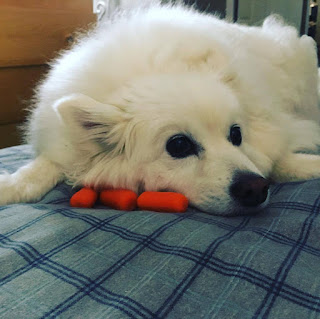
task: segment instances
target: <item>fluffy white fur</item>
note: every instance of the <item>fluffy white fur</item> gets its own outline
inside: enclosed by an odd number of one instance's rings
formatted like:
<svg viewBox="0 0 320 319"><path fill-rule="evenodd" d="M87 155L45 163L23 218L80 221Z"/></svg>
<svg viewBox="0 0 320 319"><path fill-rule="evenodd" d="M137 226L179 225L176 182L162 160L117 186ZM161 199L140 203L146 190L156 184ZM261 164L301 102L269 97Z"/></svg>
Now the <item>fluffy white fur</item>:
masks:
<svg viewBox="0 0 320 319"><path fill-rule="evenodd" d="M38 200L59 181L64 180L73 185L89 185L98 189L107 186L128 188L135 191L168 189L186 194L193 206L211 213L226 215L241 211L241 207L230 195L229 188L236 173L249 171L279 181L290 181L320 177L320 156L303 154L299 151L315 150L320 143L317 58L313 40L307 36L299 37L295 29L284 24L280 18L272 16L266 19L262 27L250 27L234 24L178 6L156 6L124 12L113 20L106 22L81 39L71 50L63 53L52 65L51 71L37 90L35 107L30 117L27 136L38 156L32 163L13 174L0 174L0 204ZM191 135L202 149L198 156L191 156L181 159L172 158L166 150L166 143L171 136L180 133ZM230 127L235 123L241 126L243 141L240 146L234 146L228 139Z"/></svg>

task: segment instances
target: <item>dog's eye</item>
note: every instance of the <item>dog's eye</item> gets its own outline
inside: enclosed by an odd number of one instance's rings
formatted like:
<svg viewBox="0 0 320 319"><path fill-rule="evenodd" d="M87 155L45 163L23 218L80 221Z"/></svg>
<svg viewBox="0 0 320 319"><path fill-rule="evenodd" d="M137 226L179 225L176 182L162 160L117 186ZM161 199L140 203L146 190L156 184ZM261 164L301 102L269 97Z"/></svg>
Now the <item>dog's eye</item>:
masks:
<svg viewBox="0 0 320 319"><path fill-rule="evenodd" d="M196 144L188 137L184 135L175 135L170 138L167 142L166 147L167 152L174 158L184 158L193 155L198 155L198 149Z"/></svg>
<svg viewBox="0 0 320 319"><path fill-rule="evenodd" d="M241 130L240 126L239 126L235 124L231 126L229 135L229 139L232 144L236 146L240 146L242 142L242 137Z"/></svg>

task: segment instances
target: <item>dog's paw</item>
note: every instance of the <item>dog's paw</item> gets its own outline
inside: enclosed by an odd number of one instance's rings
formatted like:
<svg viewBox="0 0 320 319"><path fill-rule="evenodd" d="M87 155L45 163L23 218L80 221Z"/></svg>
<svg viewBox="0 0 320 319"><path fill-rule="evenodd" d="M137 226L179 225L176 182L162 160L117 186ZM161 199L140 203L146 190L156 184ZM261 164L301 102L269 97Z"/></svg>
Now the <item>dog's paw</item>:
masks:
<svg viewBox="0 0 320 319"><path fill-rule="evenodd" d="M13 186L13 179L11 174L5 172L1 172L0 175L0 206L1 206L14 203L18 201L18 197Z"/></svg>
<svg viewBox="0 0 320 319"><path fill-rule="evenodd" d="M28 164L18 169L15 173L11 174L0 172L0 206L17 203L35 202L37 201L60 181L63 177L58 166L45 158L39 157Z"/></svg>
<svg viewBox="0 0 320 319"><path fill-rule="evenodd" d="M274 169L270 177L278 182L287 182L292 181L307 180L311 179L320 178L320 155L305 154L299 153L295 153L293 154L289 154L279 161L274 167Z"/></svg>
<svg viewBox="0 0 320 319"><path fill-rule="evenodd" d="M0 206L8 205L9 204L34 202L40 199L44 195L45 191L42 190L41 180L37 180L37 178L32 179L26 178L22 175L20 170L13 174L0 174Z"/></svg>

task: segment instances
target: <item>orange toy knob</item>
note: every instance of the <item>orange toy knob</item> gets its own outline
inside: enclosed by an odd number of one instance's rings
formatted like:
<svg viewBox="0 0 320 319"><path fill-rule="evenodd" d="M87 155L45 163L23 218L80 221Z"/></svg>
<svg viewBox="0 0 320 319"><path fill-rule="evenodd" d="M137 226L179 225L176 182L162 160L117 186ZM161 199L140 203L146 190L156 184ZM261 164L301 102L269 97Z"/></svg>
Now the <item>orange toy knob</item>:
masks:
<svg viewBox="0 0 320 319"><path fill-rule="evenodd" d="M134 210L136 208L137 200L137 194L130 190L120 189L112 189L110 190L105 190L100 193L100 199L101 203L105 205L114 209L128 211Z"/></svg>
<svg viewBox="0 0 320 319"><path fill-rule="evenodd" d="M82 189L73 195L70 200L70 205L73 207L89 208L93 207L98 197L98 196L97 192L92 189L88 188L82 188Z"/></svg>
<svg viewBox="0 0 320 319"><path fill-rule="evenodd" d="M150 210L158 212L186 212L188 205L188 199L183 195L179 193L169 192L143 192L139 197L137 203L139 209L146 210Z"/></svg>

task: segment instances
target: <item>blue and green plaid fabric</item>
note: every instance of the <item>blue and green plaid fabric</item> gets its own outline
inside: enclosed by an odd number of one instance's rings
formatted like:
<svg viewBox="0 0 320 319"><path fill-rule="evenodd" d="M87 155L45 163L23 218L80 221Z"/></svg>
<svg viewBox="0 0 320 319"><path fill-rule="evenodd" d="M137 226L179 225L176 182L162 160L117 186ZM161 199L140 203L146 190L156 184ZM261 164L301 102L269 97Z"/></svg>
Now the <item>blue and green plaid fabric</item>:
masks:
<svg viewBox="0 0 320 319"><path fill-rule="evenodd" d="M243 318L320 318L320 179L306 182L277 185L273 187L270 207L257 216L226 218L208 215L191 209L185 214L168 214L140 211L124 212L98 207L94 209L77 209L69 207L69 199L74 190L64 184L60 184L37 203L11 205L0 207L0 318L110 318L114 319L133 318L192 318L216 318L220 319ZM27 146L0 150L0 168L13 171L30 160L31 152Z"/></svg>

